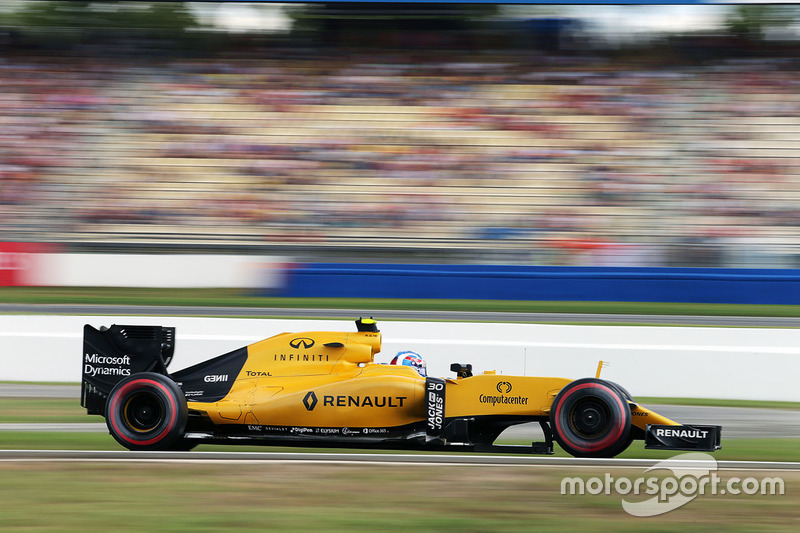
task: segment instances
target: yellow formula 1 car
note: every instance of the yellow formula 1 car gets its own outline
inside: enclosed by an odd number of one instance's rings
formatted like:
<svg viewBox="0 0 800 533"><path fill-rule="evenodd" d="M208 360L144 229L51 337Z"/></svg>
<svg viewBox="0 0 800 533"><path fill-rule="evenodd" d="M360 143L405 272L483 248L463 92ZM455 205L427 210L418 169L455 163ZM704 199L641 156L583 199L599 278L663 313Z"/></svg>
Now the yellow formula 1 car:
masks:
<svg viewBox="0 0 800 533"><path fill-rule="evenodd" d="M574 457L612 457L623 451L634 439L645 439L646 448L711 451L720 448L720 426L682 425L640 406L620 385L596 378L572 380L554 377L504 376L489 372L474 376L470 365L455 363L450 367L457 377L450 379L424 376L411 366L376 364L373 356L381 350L381 334L374 319L358 319L356 332L313 332L280 334L170 374L167 368L174 352L175 330L169 327L116 325L99 329L85 325L82 370L82 404L90 414L104 414L110 434L123 446L132 450L188 450L200 443L294 445L530 453L553 453L553 440ZM538 421L545 439L530 446L503 446L492 444L507 427Z"/></svg>

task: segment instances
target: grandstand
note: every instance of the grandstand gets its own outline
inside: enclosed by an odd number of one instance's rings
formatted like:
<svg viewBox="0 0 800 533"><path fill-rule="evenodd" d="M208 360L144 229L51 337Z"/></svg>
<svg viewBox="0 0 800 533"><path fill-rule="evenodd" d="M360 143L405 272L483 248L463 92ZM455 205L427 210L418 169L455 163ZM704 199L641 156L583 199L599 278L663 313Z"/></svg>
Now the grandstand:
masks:
<svg viewBox="0 0 800 533"><path fill-rule="evenodd" d="M560 265L798 266L800 235L800 76L795 65L781 60L660 67L597 57L528 56L517 51L475 53L439 52L423 57L413 52L281 53L195 58L149 58L122 62L88 50L57 54L32 52L7 57L0 66L0 180L0 231L6 240L61 243L73 249L273 251L304 257L324 253L352 257L461 258Z"/></svg>

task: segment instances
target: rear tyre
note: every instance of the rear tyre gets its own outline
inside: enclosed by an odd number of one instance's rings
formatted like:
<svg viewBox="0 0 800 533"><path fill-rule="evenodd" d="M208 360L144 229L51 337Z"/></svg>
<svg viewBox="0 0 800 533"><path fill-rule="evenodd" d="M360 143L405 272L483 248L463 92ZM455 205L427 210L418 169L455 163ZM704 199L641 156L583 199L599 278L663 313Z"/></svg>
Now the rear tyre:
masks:
<svg viewBox="0 0 800 533"><path fill-rule="evenodd" d="M182 441L188 417L188 411L185 397L176 383L167 377L156 373L145 372L132 375L119 382L111 391L106 406L106 423L110 433L121 445L131 450L168 450Z"/></svg>
<svg viewBox="0 0 800 533"><path fill-rule="evenodd" d="M555 439L564 450L576 457L613 457L626 448L631 442L630 436L632 415L626 398L617 388L605 381L593 378L584 378L570 383L562 389L556 397L551 407L551 424Z"/></svg>

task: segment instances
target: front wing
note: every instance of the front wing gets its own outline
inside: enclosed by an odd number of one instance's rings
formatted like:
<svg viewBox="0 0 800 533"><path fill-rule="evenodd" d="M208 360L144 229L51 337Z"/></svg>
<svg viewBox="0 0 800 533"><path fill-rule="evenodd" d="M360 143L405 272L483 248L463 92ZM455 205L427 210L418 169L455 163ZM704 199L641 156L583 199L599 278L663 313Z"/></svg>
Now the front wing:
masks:
<svg viewBox="0 0 800 533"><path fill-rule="evenodd" d="M654 449L683 450L692 451L714 451L721 448L721 426L711 425L672 425L648 424L645 433L645 449Z"/></svg>

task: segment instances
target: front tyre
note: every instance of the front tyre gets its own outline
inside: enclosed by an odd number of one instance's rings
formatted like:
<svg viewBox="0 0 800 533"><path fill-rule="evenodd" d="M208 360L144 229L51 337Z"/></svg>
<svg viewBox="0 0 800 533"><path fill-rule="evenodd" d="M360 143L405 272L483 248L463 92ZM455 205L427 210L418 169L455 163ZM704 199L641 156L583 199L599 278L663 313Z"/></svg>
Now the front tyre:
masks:
<svg viewBox="0 0 800 533"><path fill-rule="evenodd" d="M570 383L561 390L554 400L551 409L551 424L555 438L561 447L573 456L580 457L613 457L625 449L630 443L631 420L632 416L626 398L611 384L595 378L584 378Z"/></svg>
<svg viewBox="0 0 800 533"><path fill-rule="evenodd" d="M636 403L632 395L622 386L615 382L603 380L618 392L626 400L631 403ZM619 449L616 453L617 455L627 449L634 439L635 433L640 431L642 434L641 439L644 438L642 430L632 425L626 444Z"/></svg>
<svg viewBox="0 0 800 533"><path fill-rule="evenodd" d="M112 390L107 401L105 417L107 426L112 436L123 446L131 450L168 450L182 440L186 427L188 412L185 396L175 382L161 374L146 372L132 375L119 382Z"/></svg>

